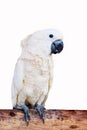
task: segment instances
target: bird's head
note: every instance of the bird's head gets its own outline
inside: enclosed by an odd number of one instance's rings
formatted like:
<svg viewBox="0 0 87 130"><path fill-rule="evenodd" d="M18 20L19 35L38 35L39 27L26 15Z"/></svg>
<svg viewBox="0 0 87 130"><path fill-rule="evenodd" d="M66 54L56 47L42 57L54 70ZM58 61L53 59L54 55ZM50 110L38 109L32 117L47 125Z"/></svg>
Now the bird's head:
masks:
<svg viewBox="0 0 87 130"><path fill-rule="evenodd" d="M34 54L46 56L53 54L55 54L59 53L63 50L64 44L63 45L62 35L58 30L52 29L48 29L44 30L38 31L30 35L25 39L22 41L22 47L26 49L28 50L26 51L29 51Z"/></svg>

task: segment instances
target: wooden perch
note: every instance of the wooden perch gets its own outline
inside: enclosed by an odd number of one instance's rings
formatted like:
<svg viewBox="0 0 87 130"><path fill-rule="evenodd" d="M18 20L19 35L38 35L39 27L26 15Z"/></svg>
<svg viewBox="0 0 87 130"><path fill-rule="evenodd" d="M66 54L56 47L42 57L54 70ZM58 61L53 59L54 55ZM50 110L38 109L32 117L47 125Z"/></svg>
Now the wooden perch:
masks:
<svg viewBox="0 0 87 130"><path fill-rule="evenodd" d="M79 110L46 110L45 113L45 123L43 124L39 116L36 112L35 110L31 110L30 112L30 116L31 118L30 122L28 126L26 126L26 124L24 120L24 116L23 112L15 110L0 110L0 130L87 130L87 111ZM63 120L59 119L59 114L61 113Z"/></svg>

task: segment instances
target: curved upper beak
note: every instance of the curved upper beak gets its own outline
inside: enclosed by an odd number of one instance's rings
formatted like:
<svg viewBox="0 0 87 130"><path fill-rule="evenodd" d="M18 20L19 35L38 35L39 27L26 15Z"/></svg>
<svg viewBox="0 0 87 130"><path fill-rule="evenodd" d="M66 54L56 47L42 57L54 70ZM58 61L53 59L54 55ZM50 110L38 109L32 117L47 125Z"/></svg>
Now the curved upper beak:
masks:
<svg viewBox="0 0 87 130"><path fill-rule="evenodd" d="M63 50L64 44L63 46L63 41L61 40L55 40L51 45L51 53L55 53L53 54L59 53Z"/></svg>

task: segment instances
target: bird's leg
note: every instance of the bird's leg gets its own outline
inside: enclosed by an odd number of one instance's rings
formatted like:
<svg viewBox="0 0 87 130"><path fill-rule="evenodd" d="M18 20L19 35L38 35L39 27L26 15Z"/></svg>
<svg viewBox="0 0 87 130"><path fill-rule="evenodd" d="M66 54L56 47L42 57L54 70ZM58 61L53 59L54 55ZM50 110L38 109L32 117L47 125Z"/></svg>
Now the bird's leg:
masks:
<svg viewBox="0 0 87 130"><path fill-rule="evenodd" d="M25 120L28 126L30 118L29 109L26 105L20 105L22 106L17 106L13 107L13 109L22 110L24 112L25 116Z"/></svg>
<svg viewBox="0 0 87 130"><path fill-rule="evenodd" d="M43 124L44 122L44 115L45 117L44 112L45 108L41 105L37 104L35 106L36 111L39 113L41 120L42 118Z"/></svg>

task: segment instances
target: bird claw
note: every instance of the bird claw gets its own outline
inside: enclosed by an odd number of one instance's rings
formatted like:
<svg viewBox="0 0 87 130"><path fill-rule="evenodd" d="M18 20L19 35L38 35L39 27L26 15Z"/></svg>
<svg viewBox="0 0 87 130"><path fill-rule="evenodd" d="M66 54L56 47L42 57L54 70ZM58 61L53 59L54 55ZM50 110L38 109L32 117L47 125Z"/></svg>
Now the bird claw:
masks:
<svg viewBox="0 0 87 130"><path fill-rule="evenodd" d="M44 123L44 116L45 118L44 111L45 109L42 105L38 105L38 103L35 107L36 111L39 113L40 117L41 118L43 123Z"/></svg>
<svg viewBox="0 0 87 130"><path fill-rule="evenodd" d="M25 115L25 120L28 127L29 124L30 116L28 107L25 105L21 105L23 106L17 106L12 109L22 110L23 111Z"/></svg>
<svg viewBox="0 0 87 130"><path fill-rule="evenodd" d="M29 125L30 117L29 112L28 110L25 114L25 119L27 126Z"/></svg>

